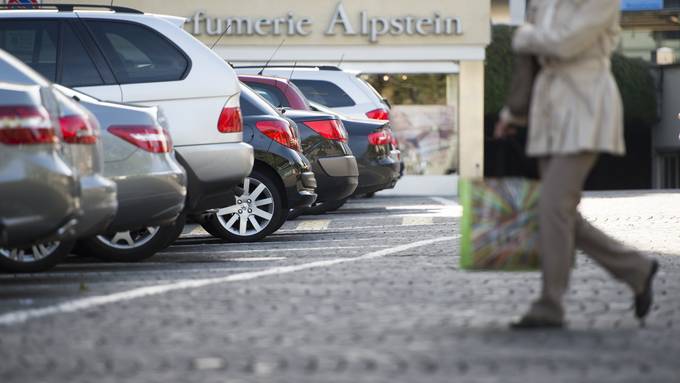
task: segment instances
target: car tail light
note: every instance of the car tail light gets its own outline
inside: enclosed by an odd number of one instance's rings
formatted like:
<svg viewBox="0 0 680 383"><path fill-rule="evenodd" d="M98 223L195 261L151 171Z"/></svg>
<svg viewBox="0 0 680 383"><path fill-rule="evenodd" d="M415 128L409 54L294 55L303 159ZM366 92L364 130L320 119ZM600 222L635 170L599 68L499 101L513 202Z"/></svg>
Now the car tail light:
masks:
<svg viewBox="0 0 680 383"><path fill-rule="evenodd" d="M87 116L81 115L70 115L66 116L63 116L59 118L63 139L64 142L71 144L95 144L98 139L97 129L92 121Z"/></svg>
<svg viewBox="0 0 680 383"><path fill-rule="evenodd" d="M280 144L296 151L301 151L301 147L298 139L292 127L287 121L277 120L265 120L263 121L257 121L256 124L257 129L268 137Z"/></svg>
<svg viewBox="0 0 680 383"><path fill-rule="evenodd" d="M146 151L154 153L167 153L172 151L173 144L169 132L159 126L143 125L117 125L110 126L107 130L112 134Z"/></svg>
<svg viewBox="0 0 680 383"><path fill-rule="evenodd" d="M224 107L219 117L217 127L219 132L224 133L238 133L243 131L242 123L242 116L241 111L239 107Z"/></svg>
<svg viewBox="0 0 680 383"><path fill-rule="evenodd" d="M317 121L307 121L303 123L317 133L322 136L328 139L343 142L347 142L348 136L346 131L341 121L337 120L321 120Z"/></svg>
<svg viewBox="0 0 680 383"><path fill-rule="evenodd" d="M58 139L48 113L43 107L27 106L0 106L0 143L8 145L35 144L56 144Z"/></svg>
<svg viewBox="0 0 680 383"><path fill-rule="evenodd" d="M391 135L387 132L383 130L377 132L369 134L368 137L369 144L377 146L381 146L386 145L390 143L392 139Z"/></svg>
<svg viewBox="0 0 680 383"><path fill-rule="evenodd" d="M366 116L371 119L382 120L389 120L389 111L386 110L381 108L377 108L379 109L372 110L366 113Z"/></svg>

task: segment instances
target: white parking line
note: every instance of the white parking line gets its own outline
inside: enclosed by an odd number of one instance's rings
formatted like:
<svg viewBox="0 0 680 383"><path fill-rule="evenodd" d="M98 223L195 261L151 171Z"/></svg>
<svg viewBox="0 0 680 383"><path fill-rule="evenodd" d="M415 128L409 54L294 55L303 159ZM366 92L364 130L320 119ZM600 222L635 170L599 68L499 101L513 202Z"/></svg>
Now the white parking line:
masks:
<svg viewBox="0 0 680 383"><path fill-rule="evenodd" d="M431 225L434 223L432 217L409 216L407 216L402 218L402 226L412 226Z"/></svg>
<svg viewBox="0 0 680 383"><path fill-rule="evenodd" d="M457 205L456 201L440 197L428 197L432 200L446 206L453 206Z"/></svg>
<svg viewBox="0 0 680 383"><path fill-rule="evenodd" d="M224 277L188 280L165 284L137 288L122 292L79 299L41 308L16 311L0 315L0 325L10 325L22 323L32 319L63 313L71 313L110 304L121 302L183 290L193 289L217 284L251 280L268 276L286 274L318 268L329 267L340 264L374 259L416 248L454 239L456 237L440 237L432 239L425 240L368 253L361 256L350 258L341 258L314 262L298 265L277 267L264 270L233 274Z"/></svg>
<svg viewBox="0 0 680 383"><path fill-rule="evenodd" d="M320 231L325 230L329 227L331 220L306 220L308 221L303 221L298 224L295 230L302 231Z"/></svg>
<svg viewBox="0 0 680 383"><path fill-rule="evenodd" d="M209 249L190 251L176 251L178 252L168 251L157 254L161 255L193 255L201 253L208 253L217 255L220 254L243 253L279 252L290 251L308 251L331 250L358 249L373 248L382 248L389 247L386 245L370 245L366 246L360 246L316 247L285 248L258 249L240 250L228 250L216 251ZM277 257L263 257L262 260L267 260L286 259L285 257L275 258ZM232 261L238 261L241 259L248 260L259 259L261 258L236 258L227 260Z"/></svg>

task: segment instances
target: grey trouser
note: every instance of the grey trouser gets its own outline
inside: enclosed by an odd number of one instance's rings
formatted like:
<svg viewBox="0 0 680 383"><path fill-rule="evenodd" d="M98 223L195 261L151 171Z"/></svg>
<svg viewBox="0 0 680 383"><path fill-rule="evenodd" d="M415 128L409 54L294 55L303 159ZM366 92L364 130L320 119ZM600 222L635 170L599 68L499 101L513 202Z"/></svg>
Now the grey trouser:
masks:
<svg viewBox="0 0 680 383"><path fill-rule="evenodd" d="M564 318L562 299L567 289L571 270L574 260L575 248L578 248L616 277L629 285L635 293L641 292L651 267L651 260L640 253L611 238L585 220L577 210L585 180L597 159L597 153L584 153L580 154L548 157L540 159L542 187L539 205L539 242L542 265L543 286L541 298L533 304L528 315L537 318L560 321Z"/></svg>

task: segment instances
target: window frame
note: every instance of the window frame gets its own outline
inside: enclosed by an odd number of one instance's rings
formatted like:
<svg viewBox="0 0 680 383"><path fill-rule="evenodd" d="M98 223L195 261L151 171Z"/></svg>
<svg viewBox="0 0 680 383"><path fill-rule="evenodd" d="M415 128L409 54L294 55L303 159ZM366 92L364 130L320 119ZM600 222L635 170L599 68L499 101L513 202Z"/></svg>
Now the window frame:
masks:
<svg viewBox="0 0 680 383"><path fill-rule="evenodd" d="M193 62L188 54L170 39L155 29L148 26L142 23L126 20L120 20L80 17L80 21L99 51L109 67L117 84L122 86L127 85L184 81L189 74L193 66ZM88 22L105 22L115 24L127 24L142 28L154 34L166 42L172 47L187 61L187 65L180 78L171 80L141 80L126 82L121 81L115 73L114 66L105 52L106 51L102 45L106 44L111 51L116 52L108 40L102 41L98 40L95 33Z"/></svg>

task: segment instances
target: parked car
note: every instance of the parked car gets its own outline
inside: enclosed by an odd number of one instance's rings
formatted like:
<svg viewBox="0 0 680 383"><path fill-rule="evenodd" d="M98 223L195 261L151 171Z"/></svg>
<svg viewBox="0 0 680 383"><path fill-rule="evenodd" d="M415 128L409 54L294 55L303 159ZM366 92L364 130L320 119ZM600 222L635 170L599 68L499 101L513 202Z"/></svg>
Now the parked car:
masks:
<svg viewBox="0 0 680 383"><path fill-rule="evenodd" d="M338 115L349 134L349 145L357 160L359 171L359 184L353 195L360 195L373 194L382 190L394 188L401 175L402 165L401 153L395 145L394 135L388 121L384 121L364 119L357 119L346 117L322 105L313 102L309 103L313 110L324 113Z"/></svg>
<svg viewBox="0 0 680 383"><path fill-rule="evenodd" d="M39 10L6 10L0 12L0 47L7 50L52 81L74 89L102 100L160 107L164 110L175 147L177 160L185 168L188 178L186 214L197 214L227 205L234 199L234 189L251 171L254 159L252 146L242 142L242 127L239 103L239 84L233 70L223 59L182 29L185 19L180 17L146 14L126 7L58 4L52 5L43 4Z"/></svg>
<svg viewBox="0 0 680 383"><path fill-rule="evenodd" d="M335 115L314 112L294 110L286 110L284 116L292 121L297 125L303 154L309 159L317 182L317 200L312 207L304 209L304 213L315 214L322 214L353 194L358 185L359 172L356 160L348 144L348 135L341 120ZM299 209L288 217L294 217L300 213Z"/></svg>
<svg viewBox="0 0 680 383"><path fill-rule="evenodd" d="M243 182L232 204L207 217L201 224L207 231L215 236L234 242L247 242L261 239L277 230L285 222L289 209L297 209L311 206L317 198L315 191L317 183L309 161L302 153L296 126L293 122L281 116L279 112L247 86L242 85L240 104L244 119L244 140L252 145L255 151L255 164L252 172Z"/></svg>
<svg viewBox="0 0 680 383"><path fill-rule="evenodd" d="M389 103L369 84L359 77L357 73L342 70L334 66L259 66L238 66L234 68L238 74L257 74L290 79L301 91L308 100L328 107L347 116L357 118L366 118L382 120L389 120Z"/></svg>
<svg viewBox="0 0 680 383"><path fill-rule="evenodd" d="M358 119L347 117L324 106L307 100L297 87L288 79L265 76L249 75L239 75L239 79L250 86L254 90L272 104L282 108L315 111L337 115L341 120L349 135L349 145L357 161L359 172L359 183L354 195L362 195L371 194L381 190L394 187L400 175L401 165L401 152L395 147L396 142L388 121L382 121L366 119ZM344 200L335 202L333 207L326 205L330 210L343 204Z"/></svg>
<svg viewBox="0 0 680 383"><path fill-rule="evenodd" d="M186 194L186 174L174 157L173 146L161 108L124 105L101 101L71 89L55 85L63 97L84 107L96 117L103 129L101 135L104 147L104 175L116 183L118 191L118 213L108 226L93 233L97 235L79 241L76 251L108 261L139 261L147 258L171 244L181 233L184 221L175 222L183 210Z"/></svg>
<svg viewBox="0 0 680 383"><path fill-rule="evenodd" d="M0 62L2 66L0 73L0 81L37 87L41 90L40 98L54 104L52 111L53 119L50 123L52 127L58 126L62 145L61 151L66 164L77 178L76 197L77 217L70 224L69 234L59 235L55 238L43 238L39 235L34 238L34 243L30 246L12 246L0 249L1 266L7 271L24 272L39 271L51 267L71 251L75 238L93 234L107 227L117 210L116 185L102 175L102 148L99 127L95 118L85 109L58 93L44 78L22 63L4 52L0 52ZM29 219L30 207L25 214L25 219ZM45 119L50 115L46 114L38 119ZM29 182L26 187L32 187ZM38 175L28 174L33 177Z"/></svg>

